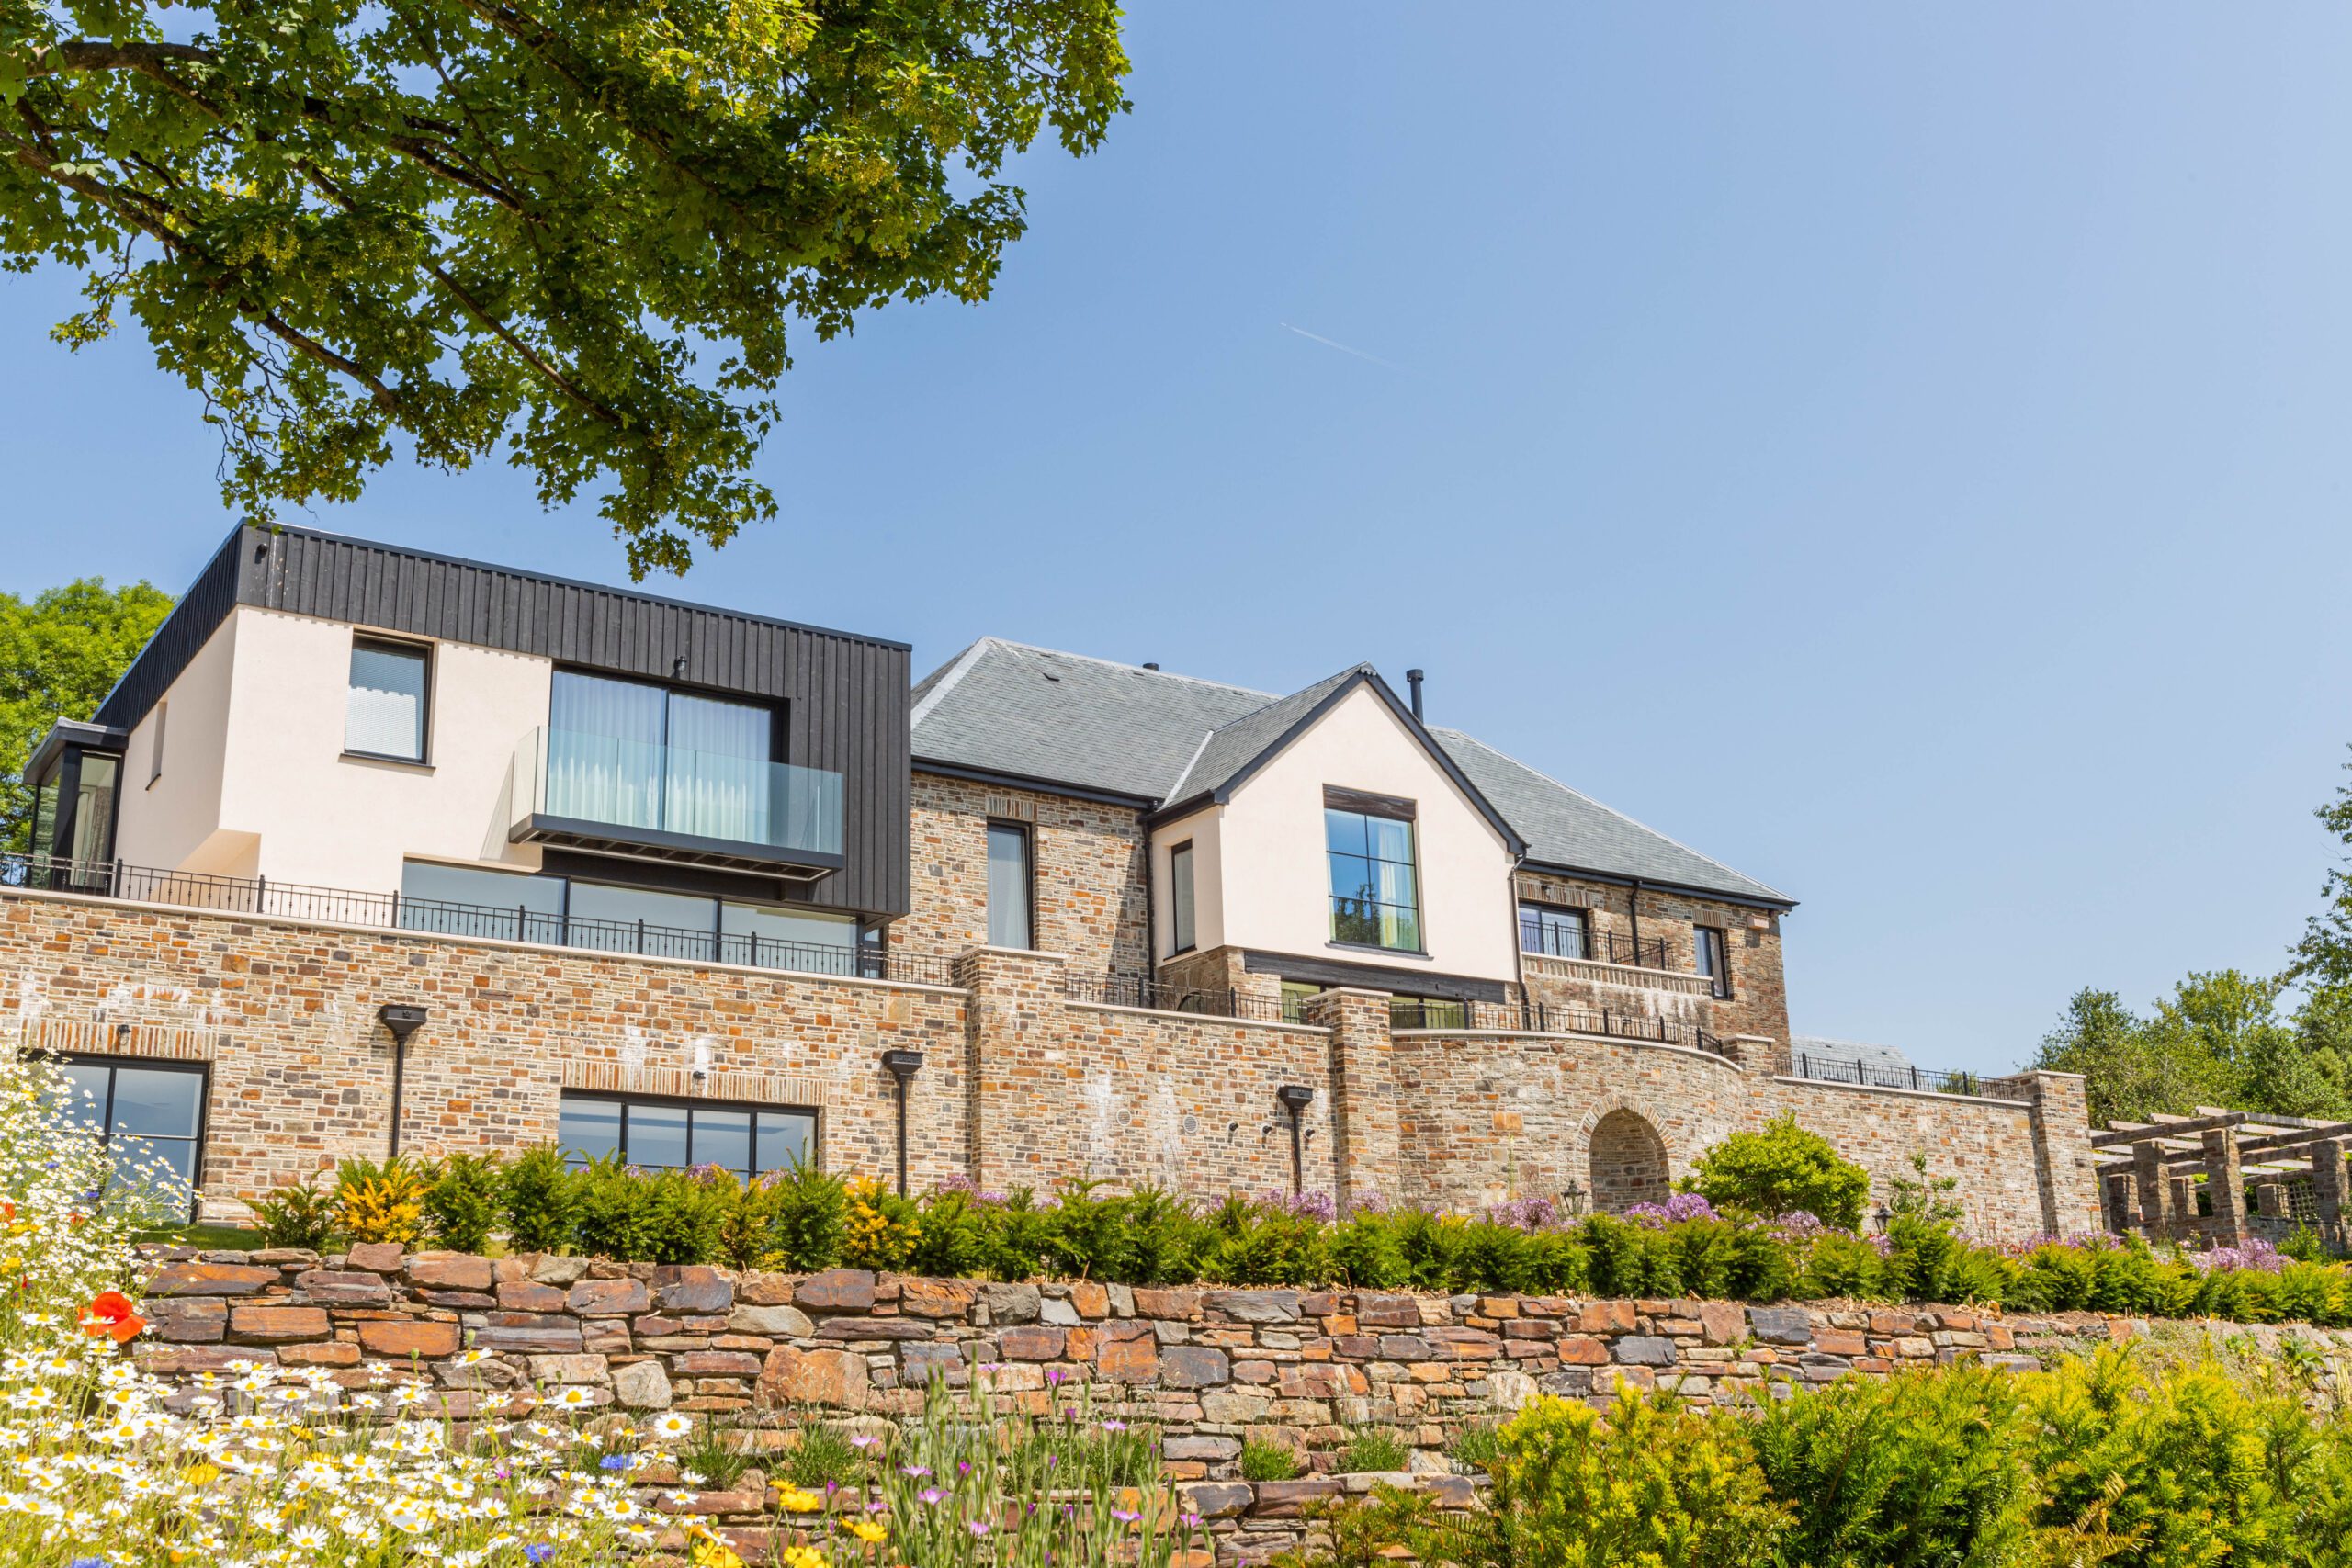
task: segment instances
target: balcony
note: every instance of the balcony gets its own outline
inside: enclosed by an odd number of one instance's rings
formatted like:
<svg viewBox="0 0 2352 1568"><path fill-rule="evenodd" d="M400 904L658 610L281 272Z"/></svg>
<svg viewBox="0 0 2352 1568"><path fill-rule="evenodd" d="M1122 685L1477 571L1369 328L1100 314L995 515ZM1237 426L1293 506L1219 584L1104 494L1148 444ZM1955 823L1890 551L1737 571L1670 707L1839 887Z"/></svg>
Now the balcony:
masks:
<svg viewBox="0 0 2352 1568"><path fill-rule="evenodd" d="M843 778L838 773L542 727L526 734L513 758L508 840L813 881L842 867Z"/></svg>
<svg viewBox="0 0 2352 1568"><path fill-rule="evenodd" d="M1562 928L1540 928L1523 921L1520 930L1523 968L1530 975L1710 998L1719 996L1715 981L1708 976L1670 969L1663 939L1646 939L1637 942L1623 933Z"/></svg>

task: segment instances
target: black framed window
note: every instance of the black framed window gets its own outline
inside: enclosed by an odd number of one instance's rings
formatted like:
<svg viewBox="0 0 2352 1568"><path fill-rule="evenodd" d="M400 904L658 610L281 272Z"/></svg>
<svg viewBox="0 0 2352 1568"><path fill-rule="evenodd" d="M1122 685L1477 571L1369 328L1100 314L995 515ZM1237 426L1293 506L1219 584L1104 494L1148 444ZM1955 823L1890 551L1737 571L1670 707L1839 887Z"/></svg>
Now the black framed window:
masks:
<svg viewBox="0 0 2352 1568"><path fill-rule="evenodd" d="M1724 931L1718 928L1694 926L1694 954L1698 973L1710 979L1712 994L1718 999L1727 999L1732 994L1727 943Z"/></svg>
<svg viewBox="0 0 2352 1568"><path fill-rule="evenodd" d="M681 1168L710 1165L746 1178L815 1162L816 1112L809 1109L573 1092L566 1090L560 1100L559 1143L569 1163L578 1168L598 1158L618 1158L623 1164L650 1168Z"/></svg>
<svg viewBox="0 0 2352 1568"><path fill-rule="evenodd" d="M1032 832L1025 824L992 821L987 825L987 908L989 946L1026 950L1034 946L1034 865Z"/></svg>
<svg viewBox="0 0 2352 1568"><path fill-rule="evenodd" d="M65 1057L58 1062L69 1089L66 1117L99 1134L120 1179L144 1187L162 1182L164 1202L180 1213L192 1213L200 1170L208 1074L203 1065L99 1057Z"/></svg>
<svg viewBox="0 0 2352 1568"><path fill-rule="evenodd" d="M1586 910L1522 903L1519 907L1521 945L1523 953L1555 957L1582 959L1590 956L1589 916Z"/></svg>
<svg viewBox="0 0 2352 1568"><path fill-rule="evenodd" d="M1180 953L1191 951L1196 943L1193 860L1192 843L1188 841L1172 848L1170 859L1170 885L1173 953Z"/></svg>
<svg viewBox="0 0 2352 1568"><path fill-rule="evenodd" d="M420 763L425 760L429 699L429 650L418 645L355 637L351 653L345 750L358 755Z"/></svg>
<svg viewBox="0 0 2352 1568"><path fill-rule="evenodd" d="M1422 951L1414 824L1408 818L1328 806L1325 812L1333 941L1396 951Z"/></svg>

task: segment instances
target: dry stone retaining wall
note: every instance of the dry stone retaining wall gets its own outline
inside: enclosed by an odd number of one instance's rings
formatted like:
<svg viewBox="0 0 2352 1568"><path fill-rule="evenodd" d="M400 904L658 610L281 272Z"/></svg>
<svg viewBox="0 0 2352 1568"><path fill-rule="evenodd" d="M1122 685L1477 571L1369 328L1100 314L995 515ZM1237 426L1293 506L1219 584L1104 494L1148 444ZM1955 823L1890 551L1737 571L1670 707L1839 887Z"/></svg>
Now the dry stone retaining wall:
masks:
<svg viewBox="0 0 2352 1568"><path fill-rule="evenodd" d="M1442 1450L1467 1422L1496 1419L1541 1393L1604 1400L1623 1386L1671 1389L1700 1404L1769 1398L1774 1389L1974 1357L2011 1369L2143 1331L2146 1325L2087 1314L2018 1319L1942 1306L1880 1307L1266 1290L1143 1289L1083 1281L993 1284L837 1269L805 1277L519 1255L497 1259L363 1245L344 1253L158 1251L143 1309L154 1326L134 1353L154 1373L192 1382L243 1361L326 1370L345 1389L374 1387L388 1371L430 1381L424 1411L465 1419L577 1387L595 1407L638 1413L673 1409L743 1425L752 1450L770 1457L802 1417L856 1424L918 1415L934 1376L963 1391L978 1376L1005 1407L1043 1415L1086 1397L1099 1414L1157 1427L1168 1471L1224 1540L1222 1557L1258 1557L1295 1538L1301 1502L1370 1483L1331 1473L1335 1457L1355 1427L1392 1427L1413 1449L1412 1473L1466 1496ZM1243 1442L1254 1438L1295 1446L1307 1467L1299 1481L1250 1485L1237 1474ZM704 1503L697 1511L729 1517L759 1507L757 1482ZM2352 1350L2352 1332L2297 1330L2337 1350Z"/></svg>

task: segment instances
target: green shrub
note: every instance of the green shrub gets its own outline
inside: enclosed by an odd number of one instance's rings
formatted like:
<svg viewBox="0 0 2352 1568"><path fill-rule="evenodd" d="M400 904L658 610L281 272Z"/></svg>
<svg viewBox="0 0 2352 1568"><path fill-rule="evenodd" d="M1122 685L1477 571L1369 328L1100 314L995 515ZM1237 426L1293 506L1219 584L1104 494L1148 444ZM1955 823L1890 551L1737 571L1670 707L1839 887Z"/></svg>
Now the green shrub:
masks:
<svg viewBox="0 0 2352 1568"><path fill-rule="evenodd" d="M574 1246L575 1181L561 1153L551 1145L529 1149L505 1166L501 1178L501 1197L510 1249L519 1253L563 1253Z"/></svg>
<svg viewBox="0 0 2352 1568"><path fill-rule="evenodd" d="M853 1179L844 1183L843 1225L841 1254L843 1266L874 1270L902 1270L914 1257L920 1235L920 1211L914 1201L871 1179Z"/></svg>
<svg viewBox="0 0 2352 1568"><path fill-rule="evenodd" d="M1298 1475L1302 1465L1297 1452L1287 1444L1252 1438L1245 1442L1238 1461L1242 1478L1252 1483L1288 1481Z"/></svg>
<svg viewBox="0 0 2352 1568"><path fill-rule="evenodd" d="M430 1181L424 1193L423 1209L435 1242L440 1247L458 1251L480 1254L487 1249L498 1215L501 1178L498 1157L493 1155L452 1152L431 1168Z"/></svg>
<svg viewBox="0 0 2352 1568"><path fill-rule="evenodd" d="M609 1156L591 1163L573 1177L574 1228L579 1249L590 1255L667 1264L706 1264L717 1255L723 1215L722 1202L707 1181L682 1170L634 1171Z"/></svg>
<svg viewBox="0 0 2352 1568"><path fill-rule="evenodd" d="M1499 1453L1498 1424L1493 1420L1473 1419L1464 1422L1445 1450L1447 1457L1462 1473L1484 1473Z"/></svg>
<svg viewBox="0 0 2352 1568"><path fill-rule="evenodd" d="M302 1183L277 1189L250 1202L264 1247L325 1250L331 1240L337 1213L337 1200L334 1194Z"/></svg>
<svg viewBox="0 0 2352 1568"><path fill-rule="evenodd" d="M775 1247L786 1268L797 1271L814 1271L834 1267L840 1261L844 1239L848 1197L843 1182L809 1164L798 1162L773 1181L777 1199L774 1226Z"/></svg>
<svg viewBox="0 0 2352 1568"><path fill-rule="evenodd" d="M921 1221L911 1267L918 1273L937 1277L970 1277L985 1271L989 1252L987 1224L972 1196L961 1190L942 1190L920 1200Z"/></svg>
<svg viewBox="0 0 2352 1568"><path fill-rule="evenodd" d="M1499 1430L1486 1508L1454 1521L1431 1558L1476 1568L1577 1568L1620 1563L1648 1568L1742 1568L1770 1561L1790 1525L1790 1508L1771 1499L1749 1447L1743 1417L1702 1416L1679 1409L1669 1396L1639 1397L1626 1391L1605 1418L1585 1404L1550 1397L1532 1403Z"/></svg>
<svg viewBox="0 0 2352 1568"><path fill-rule="evenodd" d="M1759 1131L1735 1134L1700 1155L1684 1187L1705 1197L1713 1206L1769 1217L1793 1212L1809 1213L1828 1225L1849 1231L1859 1227L1869 1191L1869 1177L1862 1168L1841 1158L1826 1139L1799 1126L1792 1114L1784 1114Z"/></svg>
<svg viewBox="0 0 2352 1568"><path fill-rule="evenodd" d="M1373 1426L1351 1430L1339 1455L1334 1468L1342 1473L1402 1472L1409 1466L1413 1448L1394 1427Z"/></svg>
<svg viewBox="0 0 2352 1568"><path fill-rule="evenodd" d="M783 1454L782 1472L794 1486L820 1492L830 1486L848 1488L865 1479L871 1467L865 1453L840 1430L811 1418L800 1427L797 1441Z"/></svg>
<svg viewBox="0 0 2352 1568"><path fill-rule="evenodd" d="M676 1450L679 1468L702 1477L702 1483L714 1491L730 1491L750 1465L750 1456L729 1441L731 1428L714 1417L700 1420Z"/></svg>
<svg viewBox="0 0 2352 1568"><path fill-rule="evenodd" d="M718 1174L708 1178L719 1210L715 1255L724 1265L741 1270L778 1268L784 1263L775 1235L782 1201L775 1179L764 1176L746 1181Z"/></svg>
<svg viewBox="0 0 2352 1568"><path fill-rule="evenodd" d="M1792 1526L1779 1559L1790 1568L1816 1564L1870 1564L1876 1568L1940 1568L1949 1563L1978 1568L2028 1568L2038 1561L2033 1525L2035 1488L2022 1451L2026 1441L2015 1378L1962 1365L1941 1372L1905 1372L1884 1382L1848 1379L1805 1396L1770 1404L1754 1425L1753 1448L1771 1494L1792 1506Z"/></svg>
<svg viewBox="0 0 2352 1568"><path fill-rule="evenodd" d="M334 1196L335 1209L334 1229L355 1243L391 1243L413 1247L423 1238L424 1222L424 1199L427 1184L424 1169L410 1158L397 1156L380 1163L366 1159L346 1159L340 1163Z"/></svg>

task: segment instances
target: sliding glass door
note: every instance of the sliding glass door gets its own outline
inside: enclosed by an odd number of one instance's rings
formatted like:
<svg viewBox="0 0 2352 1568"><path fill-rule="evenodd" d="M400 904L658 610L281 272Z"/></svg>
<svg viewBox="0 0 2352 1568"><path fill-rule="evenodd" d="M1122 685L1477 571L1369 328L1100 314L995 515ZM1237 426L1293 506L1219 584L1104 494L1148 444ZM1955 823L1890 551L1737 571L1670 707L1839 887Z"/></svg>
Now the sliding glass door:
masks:
<svg viewBox="0 0 2352 1568"><path fill-rule="evenodd" d="M766 707L560 670L554 676L548 741L547 810L558 817L744 842L767 842L773 753L773 715Z"/></svg>

